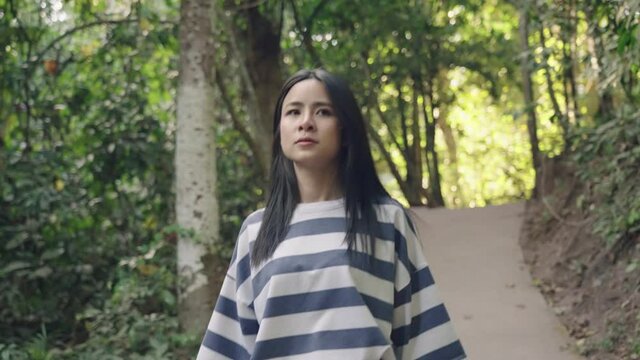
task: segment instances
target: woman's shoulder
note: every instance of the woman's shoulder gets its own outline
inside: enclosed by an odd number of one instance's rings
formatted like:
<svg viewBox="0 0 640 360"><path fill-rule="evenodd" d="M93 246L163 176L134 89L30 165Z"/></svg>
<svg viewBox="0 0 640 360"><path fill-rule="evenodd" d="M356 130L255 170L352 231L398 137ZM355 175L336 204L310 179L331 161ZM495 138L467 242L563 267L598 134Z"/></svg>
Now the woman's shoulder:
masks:
<svg viewBox="0 0 640 360"><path fill-rule="evenodd" d="M373 201L378 204L392 204L400 206L403 206L397 200L389 195L381 195L376 197L375 197Z"/></svg>
<svg viewBox="0 0 640 360"><path fill-rule="evenodd" d="M382 196L374 199L374 205L377 209L379 215L378 216L396 224L396 226L407 227L415 232L415 229L413 215L409 208L406 207L393 197L387 196Z"/></svg>
<svg viewBox="0 0 640 360"><path fill-rule="evenodd" d="M386 195L382 195L384 196L379 196L373 199L373 205L384 211L388 212L401 213L406 213L406 208L398 201L393 197Z"/></svg>
<svg viewBox="0 0 640 360"><path fill-rule="evenodd" d="M254 211L247 216L245 218L241 226L240 233L243 233L248 227L261 222L263 217L265 208L261 208L259 209Z"/></svg>
<svg viewBox="0 0 640 360"><path fill-rule="evenodd" d="M265 208L261 208L256 210L251 213L246 217L244 222L250 224L254 223L259 222L261 221L265 210Z"/></svg>

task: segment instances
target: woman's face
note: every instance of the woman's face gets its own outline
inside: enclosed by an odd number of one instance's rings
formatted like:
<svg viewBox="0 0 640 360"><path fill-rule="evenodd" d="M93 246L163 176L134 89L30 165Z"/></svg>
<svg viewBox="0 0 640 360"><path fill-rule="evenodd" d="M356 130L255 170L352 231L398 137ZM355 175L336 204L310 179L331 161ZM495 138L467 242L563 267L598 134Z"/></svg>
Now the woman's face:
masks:
<svg viewBox="0 0 640 360"><path fill-rule="evenodd" d="M306 79L295 84L284 98L281 114L280 125L281 146L284 154L287 158L293 161L296 166L326 170L332 170L338 167L338 158L341 145L341 127L326 89L323 83L315 79Z"/></svg>

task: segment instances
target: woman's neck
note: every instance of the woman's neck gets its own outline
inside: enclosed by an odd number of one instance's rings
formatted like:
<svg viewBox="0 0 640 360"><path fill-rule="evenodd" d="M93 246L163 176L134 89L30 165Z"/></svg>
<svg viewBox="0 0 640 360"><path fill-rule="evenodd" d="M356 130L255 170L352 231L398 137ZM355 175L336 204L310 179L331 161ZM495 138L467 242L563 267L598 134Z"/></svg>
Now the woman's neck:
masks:
<svg viewBox="0 0 640 360"><path fill-rule="evenodd" d="M343 193L339 181L337 169L325 170L321 171L317 169L311 169L294 165L300 196L300 203L306 203L333 200L343 197Z"/></svg>

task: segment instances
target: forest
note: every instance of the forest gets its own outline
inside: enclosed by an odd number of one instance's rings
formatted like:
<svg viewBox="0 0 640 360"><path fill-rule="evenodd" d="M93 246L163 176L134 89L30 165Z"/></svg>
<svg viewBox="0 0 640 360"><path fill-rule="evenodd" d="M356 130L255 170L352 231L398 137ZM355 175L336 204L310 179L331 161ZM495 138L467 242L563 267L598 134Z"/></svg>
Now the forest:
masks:
<svg viewBox="0 0 640 360"><path fill-rule="evenodd" d="M620 265L628 281L620 301L631 315L613 331L604 324L601 333L573 334L583 355L602 360L606 354L632 359L640 358L640 30L640 0L298 0L0 0L0 359L188 359L195 355L229 259L243 218L264 205L268 182L275 101L285 78L299 69L323 67L348 80L364 113L376 167L387 190L406 206L469 208L528 201L541 205L539 216L553 222L579 212L585 232L597 238L599 250L609 265L599 263L598 272ZM544 185L565 175L581 184L563 202ZM555 173L549 164L559 162L574 170Z"/></svg>

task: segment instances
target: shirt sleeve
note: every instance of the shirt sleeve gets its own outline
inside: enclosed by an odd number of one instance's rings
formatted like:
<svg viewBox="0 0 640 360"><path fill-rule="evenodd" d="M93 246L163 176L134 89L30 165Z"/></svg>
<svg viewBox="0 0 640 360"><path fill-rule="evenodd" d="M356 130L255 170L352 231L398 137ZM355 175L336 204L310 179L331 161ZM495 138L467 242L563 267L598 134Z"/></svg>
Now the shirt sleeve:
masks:
<svg viewBox="0 0 640 360"><path fill-rule="evenodd" d="M414 225L403 210L396 217L396 246L396 268L394 301L393 326L391 338L397 359L446 360L461 360L467 358L450 320L447 310L441 300L429 267L424 256Z"/></svg>
<svg viewBox="0 0 640 360"><path fill-rule="evenodd" d="M250 277L250 262L246 228L244 224L235 247L233 256L209 323L200 347L196 360L239 359L249 359L254 347L256 335L259 327L254 311L251 305L252 293Z"/></svg>

